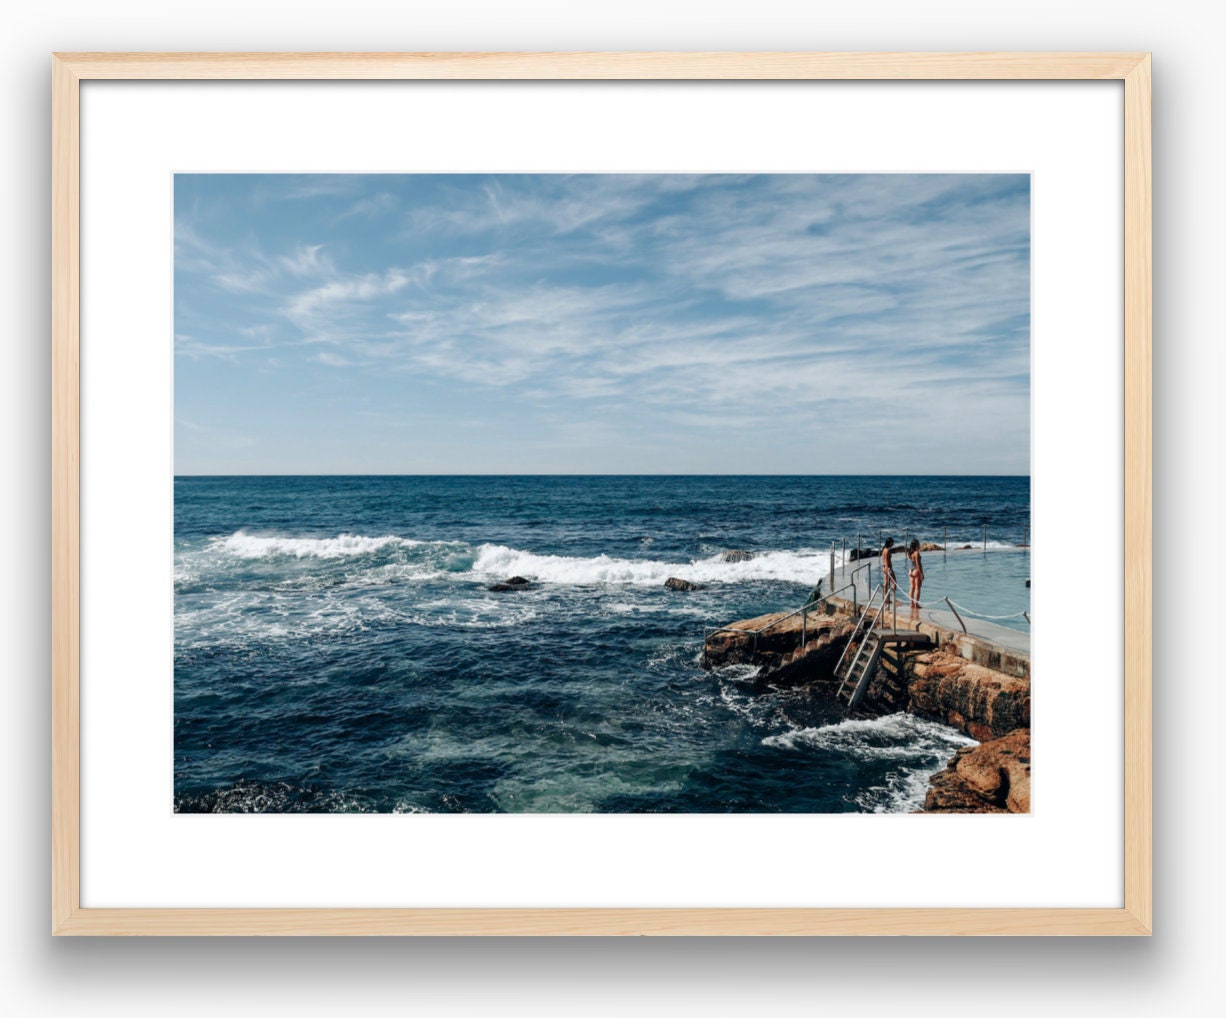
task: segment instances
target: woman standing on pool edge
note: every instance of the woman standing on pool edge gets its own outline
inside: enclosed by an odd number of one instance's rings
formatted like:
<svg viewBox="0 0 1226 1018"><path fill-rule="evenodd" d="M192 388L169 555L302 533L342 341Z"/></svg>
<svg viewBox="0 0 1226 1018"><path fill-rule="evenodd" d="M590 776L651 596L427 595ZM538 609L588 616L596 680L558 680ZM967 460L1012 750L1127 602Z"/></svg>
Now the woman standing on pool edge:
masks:
<svg viewBox="0 0 1226 1018"><path fill-rule="evenodd" d="M913 538L908 546L907 555L910 562L909 576L910 582L910 589L909 594L912 609L920 608L920 594L924 578L919 540Z"/></svg>
<svg viewBox="0 0 1226 1018"><path fill-rule="evenodd" d="M897 583L892 563L893 538L887 538L884 543L881 554L883 578L883 594L882 613L889 608L891 595L896 597Z"/></svg>

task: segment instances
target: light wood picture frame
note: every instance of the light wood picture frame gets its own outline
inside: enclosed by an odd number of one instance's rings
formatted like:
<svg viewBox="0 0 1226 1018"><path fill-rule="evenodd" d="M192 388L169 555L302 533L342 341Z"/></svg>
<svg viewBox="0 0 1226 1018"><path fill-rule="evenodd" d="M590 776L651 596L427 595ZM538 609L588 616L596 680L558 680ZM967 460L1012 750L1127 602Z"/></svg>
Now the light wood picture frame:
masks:
<svg viewBox="0 0 1226 1018"><path fill-rule="evenodd" d="M1151 59L1143 53L59 53L52 64L52 933L58 935L1146 935L1152 931L1151 560ZM81 587L80 298L81 82L94 80L465 80L1111 80L1124 82L1124 257L1124 632L1123 908L85 908L81 906L80 653Z"/></svg>

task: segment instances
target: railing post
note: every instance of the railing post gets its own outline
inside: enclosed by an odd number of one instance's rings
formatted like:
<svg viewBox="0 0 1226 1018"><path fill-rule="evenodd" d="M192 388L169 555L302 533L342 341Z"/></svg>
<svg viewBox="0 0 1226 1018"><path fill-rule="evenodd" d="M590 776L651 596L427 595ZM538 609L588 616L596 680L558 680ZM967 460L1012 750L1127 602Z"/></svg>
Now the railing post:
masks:
<svg viewBox="0 0 1226 1018"><path fill-rule="evenodd" d="M947 525L944 529L943 548L943 560L947 560L948 546L948 528Z"/></svg>
<svg viewBox="0 0 1226 1018"><path fill-rule="evenodd" d="M986 554L987 534L987 526L988 525L984 524L983 529L983 550Z"/></svg>
<svg viewBox="0 0 1226 1018"><path fill-rule="evenodd" d="M834 565L835 561L835 541L831 542L829 557L829 581L832 590L835 585L835 569Z"/></svg>
<svg viewBox="0 0 1226 1018"><path fill-rule="evenodd" d="M965 624L951 602L948 597L943 598L958 621L964 633L967 634L967 630Z"/></svg>
<svg viewBox="0 0 1226 1018"><path fill-rule="evenodd" d="M842 567L841 571L843 576L846 577L847 556L846 552L847 544L845 536L842 540L842 561L841 563Z"/></svg>

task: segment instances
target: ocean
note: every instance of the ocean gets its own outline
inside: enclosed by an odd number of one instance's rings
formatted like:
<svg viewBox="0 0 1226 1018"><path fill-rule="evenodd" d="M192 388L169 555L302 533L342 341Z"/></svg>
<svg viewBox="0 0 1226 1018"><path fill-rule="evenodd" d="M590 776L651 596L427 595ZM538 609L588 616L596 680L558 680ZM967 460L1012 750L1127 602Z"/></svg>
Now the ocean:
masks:
<svg viewBox="0 0 1226 1018"><path fill-rule="evenodd" d="M850 721L838 706L804 689L760 690L745 665L707 672L699 664L705 630L742 618L797 608L829 568L831 542L875 544L878 534L975 545L973 596L986 614L1029 608L1029 553L1016 550L1029 529L1028 477L486 476L182 477L175 479L174 618L174 808L180 812L907 812L921 805L928 777L971 740L952 728L906 714ZM493 593L488 587L518 574L534 582L528 589ZM701 590L673 591L663 585L673 575L703 585ZM725 561L731 549L753 552L746 561ZM945 580L968 602L953 571Z"/></svg>

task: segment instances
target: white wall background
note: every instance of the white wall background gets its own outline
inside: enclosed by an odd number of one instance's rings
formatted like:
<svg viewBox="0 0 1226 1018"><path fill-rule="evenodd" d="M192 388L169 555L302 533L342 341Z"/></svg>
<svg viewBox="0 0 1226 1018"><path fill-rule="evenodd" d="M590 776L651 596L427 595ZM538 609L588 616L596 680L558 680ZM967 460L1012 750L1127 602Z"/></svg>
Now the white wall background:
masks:
<svg viewBox="0 0 1226 1018"><path fill-rule="evenodd" d="M1219 18L1211 5L1179 0L1045 0L917 4L912 0L872 0L834 5L802 0L624 0L600 5L542 1L246 0L242 2L52 1L6 7L0 70L0 282L5 328L0 338L0 527L6 559L0 598L6 708L0 718L0 781L6 793L0 863L10 893L0 923L0 986L12 1014L355 1014L394 1011L458 1014L661 1013L719 1015L798 1010L864 1014L1217 1013L1226 999L1218 976L1223 957L1222 671L1186 631L1216 632L1222 616L1221 582L1191 600L1194 546L1220 542L1222 517L1222 361L1218 304L1224 276ZM550 49L1151 50L1155 56L1155 715L1156 937L1144 941L522 940L52 940L49 930L49 52L56 50ZM1093 795L1095 760L1076 779Z"/></svg>

